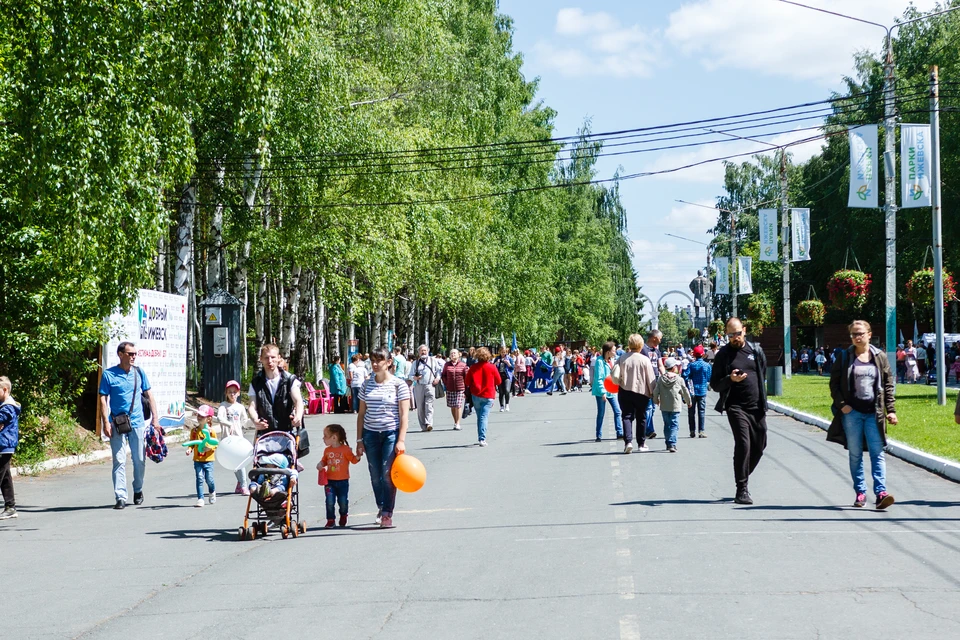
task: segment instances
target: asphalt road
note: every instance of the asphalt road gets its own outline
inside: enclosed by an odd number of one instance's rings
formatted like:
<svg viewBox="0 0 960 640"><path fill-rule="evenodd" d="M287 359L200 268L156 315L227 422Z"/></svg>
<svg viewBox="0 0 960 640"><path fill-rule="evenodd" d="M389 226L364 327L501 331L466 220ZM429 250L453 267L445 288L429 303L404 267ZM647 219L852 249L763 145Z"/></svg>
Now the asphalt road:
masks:
<svg viewBox="0 0 960 640"><path fill-rule="evenodd" d="M659 437L649 453L624 456L617 441L593 442L594 399L586 394L514 399L513 413L492 413L488 448L477 448L474 417L457 433L443 408L433 433L410 433L407 446L428 468L427 484L418 494L399 494L394 530L372 530L375 509L364 462L352 468L350 527L325 532L321 489L312 481L320 448L306 459L301 508L311 529L298 539L236 540L246 499L228 494L209 507L195 508L192 464L178 449L160 466L148 461L145 505L113 512L109 466L103 463L16 481L20 519L0 524L0 601L3 638L415 638L659 638L960 638L960 486L897 460L888 460L888 485L899 502L886 513L854 508L844 449L825 443L823 432L785 418L771 417L768 450L751 482L754 507L733 505L732 440L725 419L709 411L708 439L689 440L682 425L678 454L667 454ZM318 447L320 426L341 416L308 417ZM217 466L219 488L232 490L233 474ZM613 435L609 411L605 436Z"/></svg>

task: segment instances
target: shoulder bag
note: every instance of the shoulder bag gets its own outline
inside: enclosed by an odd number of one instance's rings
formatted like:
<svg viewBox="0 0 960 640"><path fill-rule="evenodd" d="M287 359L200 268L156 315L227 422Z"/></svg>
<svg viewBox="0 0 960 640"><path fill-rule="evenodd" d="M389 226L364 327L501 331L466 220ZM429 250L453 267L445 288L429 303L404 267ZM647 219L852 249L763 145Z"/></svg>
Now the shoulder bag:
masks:
<svg viewBox="0 0 960 640"><path fill-rule="evenodd" d="M133 429L130 414L133 408L133 404L136 398L136 393L139 386L139 370L134 366L135 382L130 399L130 408L125 412L111 415L112 423L116 433L122 435L130 433Z"/></svg>

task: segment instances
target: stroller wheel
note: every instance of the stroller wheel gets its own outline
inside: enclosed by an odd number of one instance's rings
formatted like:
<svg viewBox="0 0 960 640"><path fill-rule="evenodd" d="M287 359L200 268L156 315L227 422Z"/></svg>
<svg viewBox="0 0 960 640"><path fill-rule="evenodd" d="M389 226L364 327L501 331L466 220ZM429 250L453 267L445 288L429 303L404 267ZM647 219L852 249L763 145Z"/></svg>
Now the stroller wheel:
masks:
<svg viewBox="0 0 960 640"><path fill-rule="evenodd" d="M288 527L285 524L280 526L280 531L282 538L283 539L287 539L289 535Z"/></svg>
<svg viewBox="0 0 960 640"><path fill-rule="evenodd" d="M306 533L307 529L307 525L306 522L300 522L299 525L300 529L300 533Z"/></svg>
<svg viewBox="0 0 960 640"><path fill-rule="evenodd" d="M248 528L247 534L249 539L254 541L257 537L257 530L255 526L252 526Z"/></svg>
<svg viewBox="0 0 960 640"><path fill-rule="evenodd" d="M263 537L267 536L268 532L268 522L264 521L256 524L259 529L259 534Z"/></svg>
<svg viewBox="0 0 960 640"><path fill-rule="evenodd" d="M291 533L294 538L298 537L300 532L300 528L298 523L294 523L291 529Z"/></svg>
<svg viewBox="0 0 960 640"><path fill-rule="evenodd" d="M241 542L242 541L246 539L247 529L241 526L238 530L238 538Z"/></svg>

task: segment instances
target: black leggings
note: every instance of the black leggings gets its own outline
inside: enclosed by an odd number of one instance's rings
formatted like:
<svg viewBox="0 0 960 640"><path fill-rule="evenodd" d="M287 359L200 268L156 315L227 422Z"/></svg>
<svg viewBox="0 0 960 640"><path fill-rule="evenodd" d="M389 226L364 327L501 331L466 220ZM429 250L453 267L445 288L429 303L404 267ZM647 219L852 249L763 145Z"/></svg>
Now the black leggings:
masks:
<svg viewBox="0 0 960 640"><path fill-rule="evenodd" d="M646 412L650 399L644 395L620 388L618 392L617 397L622 413L622 418L625 444L632 444L634 437L634 423L637 423L636 439L640 447L644 446L646 432Z"/></svg>
<svg viewBox="0 0 960 640"><path fill-rule="evenodd" d="M15 507L15 499L13 483L11 471L11 464L12 454L0 454L0 493L2 493L5 508L11 508Z"/></svg>
<svg viewBox="0 0 960 640"><path fill-rule="evenodd" d="M504 407L509 405L511 393L511 383L508 378L504 378L498 388L498 397L500 406Z"/></svg>

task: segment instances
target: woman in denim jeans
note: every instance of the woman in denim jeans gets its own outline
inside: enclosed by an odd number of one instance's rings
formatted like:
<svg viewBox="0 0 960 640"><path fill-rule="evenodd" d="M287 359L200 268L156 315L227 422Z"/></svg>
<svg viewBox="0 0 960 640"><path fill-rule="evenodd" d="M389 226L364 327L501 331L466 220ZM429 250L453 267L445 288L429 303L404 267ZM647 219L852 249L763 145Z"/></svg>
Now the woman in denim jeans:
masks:
<svg viewBox="0 0 960 640"><path fill-rule="evenodd" d="M486 435L489 412L496 396L496 390L502 381L501 377L496 367L490 362L492 355L486 347L482 347L476 350L477 362L469 368L465 377L465 382L467 389L472 396L472 402L477 414L478 426L478 443L480 447L487 447Z"/></svg>
<svg viewBox="0 0 960 640"><path fill-rule="evenodd" d="M853 507L864 507L866 499L866 487L863 462L864 442L869 452L877 510L883 510L894 503L894 498L886 491L884 448L886 444L885 423L896 425L898 421L895 411L894 379L886 354L870 344L872 334L870 324L862 320L856 320L848 326L853 345L843 352L831 372L830 387L833 401L834 417L829 429L827 439L844 445L849 450L849 463L856 496Z"/></svg>
<svg viewBox="0 0 960 640"><path fill-rule="evenodd" d="M356 455L359 457L366 453L373 491L378 508L377 523L383 528L393 528L392 515L394 511L397 490L392 481L390 473L395 457L405 452L404 442L407 430L410 399L410 390L405 381L391 374L392 360L388 351L381 347L370 354L370 358L373 375L367 379L359 391L359 408L357 422L357 440Z"/></svg>
<svg viewBox="0 0 960 640"><path fill-rule="evenodd" d="M610 340L602 346L602 354L594 358L592 377L592 394L596 400L597 408L596 431L596 442L601 442L602 428L605 415L606 404L608 401L613 411L615 432L617 439L623 439L622 412L616 395L606 391L603 384L604 380L611 374L611 363L615 354L616 344Z"/></svg>

